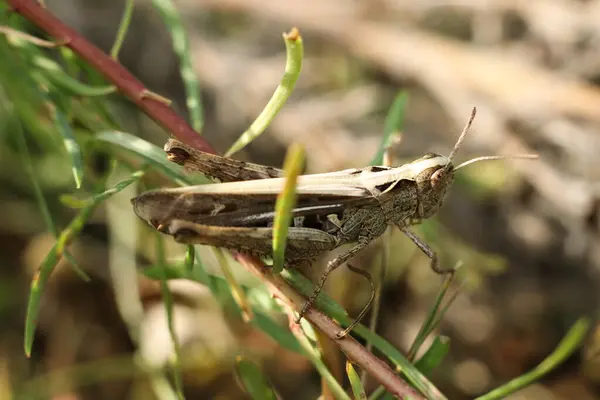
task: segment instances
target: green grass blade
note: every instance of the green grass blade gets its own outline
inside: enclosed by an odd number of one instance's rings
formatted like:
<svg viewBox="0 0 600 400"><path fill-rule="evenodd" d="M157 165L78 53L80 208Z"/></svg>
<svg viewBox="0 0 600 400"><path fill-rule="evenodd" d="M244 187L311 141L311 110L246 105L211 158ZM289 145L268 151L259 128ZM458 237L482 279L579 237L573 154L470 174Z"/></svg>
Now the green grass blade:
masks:
<svg viewBox="0 0 600 400"><path fill-rule="evenodd" d="M296 203L296 184L298 176L301 174L304 166L304 149L301 145L293 144L288 151L284 164L284 171L286 179L283 190L277 197L276 206L276 213L274 221L273 234L273 273L278 274L283 270L285 259L285 249L287 241L288 229L292 221L292 212Z"/></svg>
<svg viewBox="0 0 600 400"><path fill-rule="evenodd" d="M34 276L30 285L30 290L27 309L25 326L24 343L25 353L27 357L30 357L37 323L37 318L39 314L39 310L42 293L46 283L55 266L58 262L59 258L56 251L56 244L55 244L43 261L39 269Z"/></svg>
<svg viewBox="0 0 600 400"><path fill-rule="evenodd" d="M134 6L134 0L126 0L125 4L125 8L120 22L116 37L115 42L112 47L110 54L113 59L118 59L118 55L124 42L132 17Z"/></svg>
<svg viewBox="0 0 600 400"><path fill-rule="evenodd" d="M283 36L286 48L286 63L284 75L280 84L265 107L256 119L251 125L238 139L224 155L228 157L242 149L260 135L270 124L293 91L301 70L303 57L303 41L297 29L293 28L289 33L284 33Z"/></svg>
<svg viewBox="0 0 600 400"><path fill-rule="evenodd" d="M186 268L189 272L192 272L194 268L195 264L195 249L193 245L190 245L186 246L186 252L184 264L185 264Z"/></svg>
<svg viewBox="0 0 600 400"><path fill-rule="evenodd" d="M289 327L304 352L301 352L311 361L323 379L329 390L334 397L339 400L350 400L350 398L340 384L333 375L323 360L319 349L316 344L316 337L313 341L308 335L315 335L309 323L304 321L301 323L302 327L291 320L295 316L293 311L290 307L288 310Z"/></svg>
<svg viewBox="0 0 600 400"><path fill-rule="evenodd" d="M160 282L162 300L163 300L167 317L167 323L174 350L173 353L173 374L175 390L179 400L184 400L183 389L183 383L181 367L181 347L174 323L174 318L173 297L167 283L166 273L164 273ZM163 236L159 232L155 232L156 241L157 261L161 266L166 265L166 261L165 254Z"/></svg>
<svg viewBox="0 0 600 400"><path fill-rule="evenodd" d="M415 367L422 373L428 377L434 369L439 366L449 352L450 346L450 339L446 336L436 336L432 344L421 358L415 362Z"/></svg>
<svg viewBox="0 0 600 400"><path fill-rule="evenodd" d="M367 398L366 393L361 381L360 377L350 361L346 361L346 371L352 390L355 399L360 400L366 400Z"/></svg>
<svg viewBox="0 0 600 400"><path fill-rule="evenodd" d="M116 87L111 85L103 86L94 86L85 84L70 76L66 73L58 63L48 58L41 56L35 56L33 59L33 64L37 67L39 72L52 84L66 93L70 95L86 97L101 96L105 96L116 92Z"/></svg>
<svg viewBox="0 0 600 400"><path fill-rule="evenodd" d="M176 9L171 0L152 0L153 4L162 17L171 34L174 51L179 58L181 75L185 86L186 94L186 103L190 116L192 126L197 132L201 132L203 125L203 111L199 80L194 72L193 64L191 60L188 41L184 27Z"/></svg>
<svg viewBox="0 0 600 400"><path fill-rule="evenodd" d="M408 358L413 359L427 337L435 327L435 324L441 320L435 316L437 316L444 298L447 294L453 280L454 274L447 276L437 295L433 305L426 316L425 320L422 324L419 331L408 352ZM443 309L447 312L447 307Z"/></svg>
<svg viewBox="0 0 600 400"><path fill-rule="evenodd" d="M404 115L408 99L408 94L404 91L400 91L397 95L386 117L384 128L384 136L379 148L374 158L371 162L371 165L382 165L383 163L384 155L386 151L393 143L396 137L398 136L404 121Z"/></svg>
<svg viewBox="0 0 600 400"><path fill-rule="evenodd" d="M280 346L296 353L300 354L304 354L303 349L295 337L288 329L283 327L279 324L269 317L267 313L262 311L257 307L253 309L254 317L252 324L261 331L267 334Z"/></svg>
<svg viewBox="0 0 600 400"><path fill-rule="evenodd" d="M81 208L93 203L98 203L103 201L115 194L118 193L130 185L143 177L147 168L143 167L143 168L135 172L129 177L119 182L112 187L103 192L83 200L67 195L63 195L61 198L62 202L73 208Z"/></svg>
<svg viewBox="0 0 600 400"><path fill-rule="evenodd" d="M35 197L46 226L51 233L55 236L57 235L57 231L47 203L39 183L34 169L33 164L23 129L19 120L12 124L19 149L20 156L26 171L30 178Z"/></svg>
<svg viewBox="0 0 600 400"><path fill-rule="evenodd" d="M98 203L93 203L82 209L65 230L61 234L57 242L46 256L38 270L34 276L31 283L26 316L24 341L25 347L25 353L28 358L31 354L32 348L39 310L40 302L46 283L61 257L65 247L74 237L78 235Z"/></svg>
<svg viewBox="0 0 600 400"><path fill-rule="evenodd" d="M58 233L43 192L37 178L37 174L35 173L32 160L28 148L25 136L22 127L20 123L15 123L15 129L20 155L23 161L26 171L30 178L34 192L35 198L42 215L47 228L54 237L58 237ZM86 272L81 268L74 258L69 253L65 252L65 257L73 270L83 281L88 282L92 280Z"/></svg>
<svg viewBox="0 0 600 400"><path fill-rule="evenodd" d="M224 255L223 250L220 248L214 247L212 248L222 272L229 285L232 295L242 314L242 319L246 322L253 320L253 313L245 293L233 273L227 260Z"/></svg>
<svg viewBox="0 0 600 400"><path fill-rule="evenodd" d="M60 111L57 108L54 113L55 125L62 137L65 148L71 161L71 167L77 190L81 187L83 176L83 163L82 156L79 144L75 140L73 132L65 115Z"/></svg>
<svg viewBox="0 0 600 400"><path fill-rule="evenodd" d="M502 399L515 392L529 385L542 377L568 358L581 344L590 327L591 323L588 318L580 318L570 329L558 345L554 352L547 357L535 368L531 371L516 378L484 395L477 398L477 400L489 400Z"/></svg>
<svg viewBox="0 0 600 400"><path fill-rule="evenodd" d="M206 178L199 175L186 175L182 167L169 161L162 149L142 139L127 133L118 131L104 131L95 135L93 141L112 144L127 150L137 155L162 172L167 176L182 184L198 184L211 182Z"/></svg>
<svg viewBox="0 0 600 400"><path fill-rule="evenodd" d="M276 400L277 396L260 369L255 363L238 355L236 358L236 372L241 384L251 399L256 400Z"/></svg>

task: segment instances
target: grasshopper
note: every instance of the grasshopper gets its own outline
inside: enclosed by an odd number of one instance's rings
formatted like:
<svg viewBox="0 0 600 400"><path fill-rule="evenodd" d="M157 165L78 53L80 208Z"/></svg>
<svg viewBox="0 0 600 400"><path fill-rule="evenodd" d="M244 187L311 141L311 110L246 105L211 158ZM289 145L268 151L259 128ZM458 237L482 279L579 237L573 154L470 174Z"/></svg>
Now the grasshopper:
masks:
<svg viewBox="0 0 600 400"><path fill-rule="evenodd" d="M440 274L450 273L454 270L441 268L435 251L408 228L432 216L439 210L457 169L477 161L506 158L499 156L486 156L473 159L454 167L452 162L472 123L477 110L473 108L471 115L449 156L429 153L410 163L398 167L372 166L329 173L302 175L297 180L297 203L292 212L293 222L289 228L285 256L286 266L290 267L309 261L326 252L345 244L354 243L352 247L329 262L314 291L300 311L298 320L312 306L331 272L349 260L376 238L383 234L389 224L396 226L430 259L431 269ZM284 188L283 170L201 152L170 138L165 147L169 160L185 166L188 171L201 172L224 183L219 183L148 191L131 200L135 213L153 227L164 233L171 235L180 243L208 245L227 248L258 256L271 256L276 197ZM373 290L371 299L352 324L337 334L338 339L344 337L367 312L373 298ZM534 155L521 155L510 158L538 158ZM360 271L371 282L368 272Z"/></svg>

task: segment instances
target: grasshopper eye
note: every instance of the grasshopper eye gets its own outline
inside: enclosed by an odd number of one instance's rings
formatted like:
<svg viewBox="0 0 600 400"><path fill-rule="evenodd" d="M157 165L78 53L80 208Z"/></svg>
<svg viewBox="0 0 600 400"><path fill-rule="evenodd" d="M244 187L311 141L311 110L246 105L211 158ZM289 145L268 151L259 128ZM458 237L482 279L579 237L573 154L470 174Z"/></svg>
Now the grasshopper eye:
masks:
<svg viewBox="0 0 600 400"><path fill-rule="evenodd" d="M436 187L439 183L443 181L444 176L444 172L445 168L440 168L432 174L430 178L431 183L432 187Z"/></svg>

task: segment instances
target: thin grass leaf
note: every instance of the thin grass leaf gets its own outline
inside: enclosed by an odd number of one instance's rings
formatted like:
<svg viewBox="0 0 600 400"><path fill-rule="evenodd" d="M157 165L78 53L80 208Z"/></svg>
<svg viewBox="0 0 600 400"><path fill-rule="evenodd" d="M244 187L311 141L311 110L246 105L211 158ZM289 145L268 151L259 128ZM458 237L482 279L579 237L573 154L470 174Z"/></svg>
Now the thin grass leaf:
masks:
<svg viewBox="0 0 600 400"><path fill-rule="evenodd" d="M111 49L110 54L113 59L118 59L118 55L124 42L132 17L134 5L134 0L126 0L125 4L125 8L120 22L115 41Z"/></svg>
<svg viewBox="0 0 600 400"><path fill-rule="evenodd" d="M293 144L288 151L284 164L284 171L286 179L283 190L277 197L276 206L276 213L274 221L273 234L273 274L278 274L283 270L285 259L285 249L287 241L288 229L292 221L292 211L296 203L296 184L298 176L301 174L304 166L304 149L301 145Z"/></svg>
<svg viewBox="0 0 600 400"><path fill-rule="evenodd" d="M146 161L169 177L182 184L190 185L191 184L199 184L211 182L208 179L200 175L186 175L182 167L169 161L162 149L142 139L127 133L118 131L105 131L99 133L94 136L93 141L100 142L109 143L127 150L139 156Z"/></svg>
<svg viewBox="0 0 600 400"><path fill-rule="evenodd" d="M350 361L346 361L346 371L352 390L355 399L362 400L366 400L367 398L366 393L361 381L360 377Z"/></svg>
<svg viewBox="0 0 600 400"><path fill-rule="evenodd" d="M185 259L184 263L188 272L192 272L193 269L195 264L195 249L193 245L187 245L186 248L186 252Z"/></svg>
<svg viewBox="0 0 600 400"><path fill-rule="evenodd" d="M289 328L302 348L303 352L302 352L312 363L323 379L329 390L334 397L339 400L350 400L350 398L340 384L333 375L323 360L319 349L316 344L316 340L311 342L304 329L294 322L292 322L292 316L295 314L291 308L288 308L288 317L290 321ZM307 323L301 326L311 325Z"/></svg>
<svg viewBox="0 0 600 400"><path fill-rule="evenodd" d="M37 174L35 173L32 160L28 148L23 130L21 125L18 121L12 125L17 134L16 134L20 155L31 181L37 203L44 220L46 226L50 233L56 238L58 238L58 233L42 190L37 178ZM74 258L69 253L65 253L66 258L75 273L85 282L90 282L91 280L90 276L81 268Z"/></svg>
<svg viewBox="0 0 600 400"><path fill-rule="evenodd" d="M254 318L252 322L254 327L267 334L280 346L296 353L300 354L304 354L304 351L296 338L288 329L283 327L279 324L269 317L267 313L262 311L258 307L253 308Z"/></svg>
<svg viewBox="0 0 600 400"><path fill-rule="evenodd" d="M427 314L425 320L421 326L412 344L408 353L408 359L413 360L421 346L431 332L435 328L436 322L440 322L436 317L437 315L443 300L451 285L455 275L452 274L447 276L437 295L433 305ZM447 308L445 308L446 312Z"/></svg>
<svg viewBox="0 0 600 400"><path fill-rule="evenodd" d="M66 73L71 76L77 76L80 71L78 58L74 52L69 48L65 46L61 46L59 49L62 58L66 69Z"/></svg>
<svg viewBox="0 0 600 400"><path fill-rule="evenodd" d="M161 294L165 307L167 318L167 323L173 346L173 374L175 390L179 400L184 400L183 390L183 386L181 358L181 347L174 324L173 305L173 297L167 283L166 273L161 280ZM157 262L161 265L166 265L163 237L160 233L156 232L156 240Z"/></svg>
<svg viewBox="0 0 600 400"><path fill-rule="evenodd" d="M196 256L199 252L197 247L195 245L194 250L194 264L191 270L186 268L187 272L188 271L190 279L195 281L200 282L207 286L213 295L218 299L221 293L225 293L230 294L228 288L223 289L219 289L216 283L216 278L208 273L206 267L199 256Z"/></svg>
<svg viewBox="0 0 600 400"><path fill-rule="evenodd" d="M83 176L83 163L81 151L79 145L76 141L70 125L65 115L60 110L55 109L54 115L55 125L62 137L65 148L71 160L71 167L77 190L81 187Z"/></svg>
<svg viewBox="0 0 600 400"><path fill-rule="evenodd" d="M101 202L113 195L120 192L131 184L142 178L146 172L147 168L146 165L139 170L133 173L130 177L123 180L103 192L86 199L80 199L71 195L61 195L61 201L62 203L72 208L81 208L95 202Z"/></svg>
<svg viewBox="0 0 600 400"><path fill-rule="evenodd" d="M482 396L479 397L475 400L489 400L502 399L540 379L546 374L563 362L581 345L591 325L591 321L587 318L581 318L574 324L552 353L547 357L535 368L529 372L520 376Z"/></svg>
<svg viewBox="0 0 600 400"><path fill-rule="evenodd" d="M353 333L373 343L373 347L377 349L396 365L397 369L406 377L407 381L428 398L435 399L446 399L439 390L418 370L407 360L405 356L386 340L372 332L365 325L359 324L354 328ZM337 321L343 326L347 326L352 322L348 316L344 308L327 296L320 294L317 298L316 307ZM301 277L298 272L287 270L283 270L281 275L295 290L304 295L312 293L315 287L305 278Z"/></svg>
<svg viewBox="0 0 600 400"><path fill-rule="evenodd" d="M57 242L46 256L33 278L31 283L26 316L24 341L25 353L28 358L31 354L32 348L39 310L40 303L44 288L50 276L60 259L65 247L74 237L78 235L98 203L93 203L82 209L65 230L61 233Z"/></svg>
<svg viewBox="0 0 600 400"><path fill-rule="evenodd" d="M404 115L408 99L408 93L404 91L400 91L397 95L386 117L384 128L384 136L379 148L375 156L371 162L371 165L382 165L385 152L393 144L401 129L404 122Z"/></svg>
<svg viewBox="0 0 600 400"><path fill-rule="evenodd" d="M439 366L449 352L450 346L450 339L446 336L436 336L433 342L422 357L415 362L415 367L425 375L430 376L431 372L438 366Z"/></svg>
<svg viewBox="0 0 600 400"><path fill-rule="evenodd" d="M221 248L212 247L213 251L223 274L230 287L231 293L237 304L240 308L244 322L250 322L253 318L253 314L247 298L244 291L232 272L228 262L225 257Z"/></svg>
<svg viewBox="0 0 600 400"><path fill-rule="evenodd" d="M240 356L236 356L236 373L242 386L251 399L258 400L276 400L277 396L266 378L260 369L256 364L249 360Z"/></svg>
<svg viewBox="0 0 600 400"><path fill-rule="evenodd" d="M90 280L92 280L90 276L86 273L73 256L67 251L63 252L63 254L64 260L66 260L75 274L83 281L87 283L92 281Z"/></svg>
<svg viewBox="0 0 600 400"><path fill-rule="evenodd" d="M50 83L63 91L67 94L74 96L90 97L97 96L105 96L116 92L116 87L112 85L102 86L93 86L85 84L67 74L58 63L48 58L41 56L35 56L32 60L34 66L38 68L37 71Z"/></svg>
<svg viewBox="0 0 600 400"><path fill-rule="evenodd" d="M225 154L227 158L239 151L259 136L270 124L293 91L301 70L303 57L303 42L301 37L297 28L292 28L289 33L284 33L283 36L286 48L286 62L285 71L280 84L265 107L256 119L251 125L238 139Z"/></svg>
<svg viewBox="0 0 600 400"><path fill-rule="evenodd" d="M35 196L46 226L51 233L55 236L57 235L57 231L47 203L46 201L34 170L33 163L31 158L23 129L19 121L15 120L12 126L16 134L15 135L19 149L20 157L23 161L23 164L30 178Z"/></svg>
<svg viewBox="0 0 600 400"><path fill-rule="evenodd" d="M186 103L190 116L192 126L196 131L200 133L203 127L203 108L199 81L194 71L193 65L191 58L187 36L181 20L175 7L172 1L168 0L153 0L152 3L163 19L171 34L174 51L179 58L181 76L183 80L186 92Z"/></svg>
<svg viewBox="0 0 600 400"><path fill-rule="evenodd" d="M184 266L180 264L166 264L162 265L153 265L145 268L141 271L143 275L150 279L157 280L164 279L168 280L175 279L189 279L189 275Z"/></svg>

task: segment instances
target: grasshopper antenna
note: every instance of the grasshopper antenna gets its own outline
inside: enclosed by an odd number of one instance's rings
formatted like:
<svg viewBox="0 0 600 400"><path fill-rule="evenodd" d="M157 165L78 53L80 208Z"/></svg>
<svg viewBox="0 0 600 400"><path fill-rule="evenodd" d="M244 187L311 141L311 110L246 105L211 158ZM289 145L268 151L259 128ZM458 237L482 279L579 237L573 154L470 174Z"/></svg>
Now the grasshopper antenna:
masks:
<svg viewBox="0 0 600 400"><path fill-rule="evenodd" d="M512 159L536 159L540 157L535 154L525 154L523 155L495 156L485 156L477 157L467 161L460 164L453 169L457 170L473 163L481 161L493 160ZM449 168L464 139L469 131L476 114L476 107L473 107L470 117L462 131L453 149L448 157L449 162L445 168Z"/></svg>
<svg viewBox="0 0 600 400"><path fill-rule="evenodd" d="M473 107L470 117L462 131L456 143L449 156L448 157L449 161L448 166L450 166L452 161L454 158L466 136L469 131L469 130L476 115L476 107Z"/></svg>
<svg viewBox="0 0 600 400"><path fill-rule="evenodd" d="M456 170L477 162L491 160L514 159L538 159L540 155L534 154L523 154L519 155L495 156L480 156L464 162L458 165L455 169Z"/></svg>

